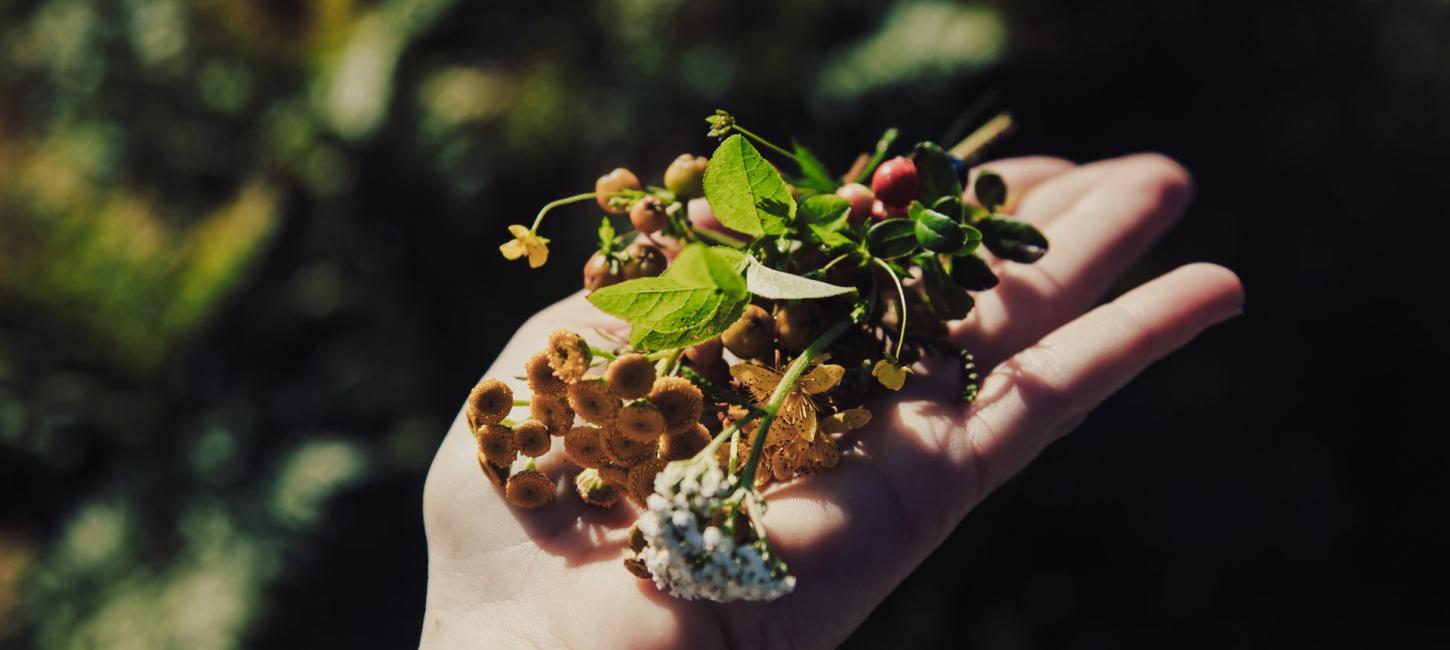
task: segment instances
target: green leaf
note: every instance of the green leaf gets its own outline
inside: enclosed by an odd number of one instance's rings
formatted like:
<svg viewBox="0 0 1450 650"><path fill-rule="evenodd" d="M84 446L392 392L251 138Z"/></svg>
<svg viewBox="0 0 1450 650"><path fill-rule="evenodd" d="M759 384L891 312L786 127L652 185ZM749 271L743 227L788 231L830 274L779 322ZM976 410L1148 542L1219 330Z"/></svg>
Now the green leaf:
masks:
<svg viewBox="0 0 1450 650"><path fill-rule="evenodd" d="M910 255L917 247L918 243L915 233L915 222L910 219L886 219L871 227L866 238L868 251L874 256L885 259L893 259Z"/></svg>
<svg viewBox="0 0 1450 650"><path fill-rule="evenodd" d="M998 278L985 261L976 255L968 255L953 259L950 276L957 284L970 291L982 291L991 289L998 284Z"/></svg>
<svg viewBox="0 0 1450 650"><path fill-rule="evenodd" d="M724 140L711 156L703 182L707 200L720 222L728 228L757 237L767 234L784 234L786 227L795 217L797 206L781 176L746 139L735 133Z"/></svg>
<svg viewBox="0 0 1450 650"><path fill-rule="evenodd" d="M801 299L815 299L847 294L856 292L855 288L835 285L772 269L750 258L750 264L745 273L746 284L751 293L764 298L776 300Z"/></svg>
<svg viewBox="0 0 1450 650"><path fill-rule="evenodd" d="M836 220L845 212L849 210L850 204L848 200L834 194L818 194L807 198L800 205L800 212L807 224L827 225Z"/></svg>
<svg viewBox="0 0 1450 650"><path fill-rule="evenodd" d="M709 249L729 264L733 270L738 274L742 274L753 259L740 250L726 246L713 246Z"/></svg>
<svg viewBox="0 0 1450 650"><path fill-rule="evenodd" d="M1006 184L1001 177L995 173L984 170L980 172L973 186L978 203L989 211L995 211L1005 203L1007 192Z"/></svg>
<svg viewBox="0 0 1450 650"><path fill-rule="evenodd" d="M964 204L959 196L942 196L931 204L932 209L944 215L959 221L963 221L965 215Z"/></svg>
<svg viewBox="0 0 1450 650"><path fill-rule="evenodd" d="M1043 234L1028 223L1006 217L1002 215L994 215L976 223L982 234L982 241L992 253L1005 259L1023 263L1032 263L1042 257L1048 250L1048 242Z"/></svg>
<svg viewBox="0 0 1450 650"><path fill-rule="evenodd" d="M601 254L607 255L613 251L616 232L614 227L608 216L604 216L598 229L599 245L599 250Z"/></svg>
<svg viewBox="0 0 1450 650"><path fill-rule="evenodd" d="M974 305L974 300L965 290L951 279L935 259L919 260L926 288L926 293L935 312L944 319L958 320L966 317Z"/></svg>
<svg viewBox="0 0 1450 650"><path fill-rule="evenodd" d="M683 249L666 272L658 277L636 279L596 290L587 299L602 311L632 323L631 344L641 351L655 351L697 343L722 332L738 318L749 298L745 282L730 260L703 244L690 244Z"/></svg>
<svg viewBox="0 0 1450 650"><path fill-rule="evenodd" d="M917 240L923 248L929 251L951 255L961 250L966 243L966 235L963 227L954 220L923 206L919 203L913 202L910 209L911 218L914 223L914 232Z"/></svg>
<svg viewBox="0 0 1450 650"><path fill-rule="evenodd" d="M949 154L936 144L931 142L923 142L916 145L914 159L920 181L919 198L925 205L933 205L940 199L947 197L960 197L963 190L961 183Z"/></svg>
<svg viewBox="0 0 1450 650"><path fill-rule="evenodd" d="M812 151L800 143L793 141L795 158L800 168L801 176L795 180L794 184L799 188L809 189L828 194L834 192L838 185L826 167L815 155Z"/></svg>

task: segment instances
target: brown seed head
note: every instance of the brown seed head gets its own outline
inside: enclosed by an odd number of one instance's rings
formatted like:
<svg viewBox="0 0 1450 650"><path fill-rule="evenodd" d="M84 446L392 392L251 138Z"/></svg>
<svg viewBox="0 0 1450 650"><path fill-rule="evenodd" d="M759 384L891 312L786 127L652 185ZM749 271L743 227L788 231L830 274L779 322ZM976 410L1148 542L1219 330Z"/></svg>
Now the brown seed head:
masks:
<svg viewBox="0 0 1450 650"><path fill-rule="evenodd" d="M668 461L689 459L705 448L712 440L709 430L697 422L692 428L683 433L664 437L660 439L660 449L659 454L661 458Z"/></svg>
<svg viewBox="0 0 1450 650"><path fill-rule="evenodd" d="M513 406L513 393L508 385L497 379L483 379L471 390L467 403L468 421L475 427L487 424L496 424L508 415Z"/></svg>
<svg viewBox="0 0 1450 650"><path fill-rule="evenodd" d="M547 505L554 500L555 488L554 484L546 475L536 470L531 469L520 472L509 477L506 484L505 495L508 502L516 507L530 509L538 508Z"/></svg>
<svg viewBox="0 0 1450 650"><path fill-rule="evenodd" d="M569 406L585 421L600 425L608 425L614 421L620 410L621 400L611 389L609 384L603 379L594 375L585 375L570 385L567 392Z"/></svg>
<svg viewBox="0 0 1450 650"><path fill-rule="evenodd" d="M504 476L507 472L507 468L500 468L491 464L481 450L476 455L481 471L490 482L497 486L502 486L504 483Z"/></svg>
<svg viewBox="0 0 1450 650"><path fill-rule="evenodd" d="M509 428L499 424L487 424L479 427L476 431L476 437L479 451L491 462L497 465L508 466L516 456L517 449L514 444L513 433Z"/></svg>
<svg viewBox="0 0 1450 650"><path fill-rule="evenodd" d="M575 415L564 395L535 395L531 400L530 408L532 417L545 425L548 429L551 435L560 436L568 432L574 423Z"/></svg>
<svg viewBox="0 0 1450 650"><path fill-rule="evenodd" d="M656 378L655 365L644 356L636 353L629 353L620 356L610 363L605 377L616 394L625 399L636 399L649 393Z"/></svg>
<svg viewBox="0 0 1450 650"><path fill-rule="evenodd" d="M658 448L654 442L642 442L629 438L613 427L604 431L601 435L601 442L606 458L612 463L627 467L631 467L655 456Z"/></svg>
<svg viewBox="0 0 1450 650"><path fill-rule="evenodd" d="M514 443L519 452L525 456L537 458L547 453L551 446L550 434L546 425L539 421L530 419L516 425L513 431Z"/></svg>
<svg viewBox="0 0 1450 650"><path fill-rule="evenodd" d="M567 384L554 375L553 369L550 365L548 353L541 351L532 356L525 365L525 369L529 387L536 398L543 395L562 395L567 388Z"/></svg>
<svg viewBox="0 0 1450 650"><path fill-rule="evenodd" d="M624 406L619 412L616 425L620 432L625 436L640 442L648 443L657 440L665 431L665 420L659 409L647 400L637 400Z"/></svg>
<svg viewBox="0 0 1450 650"><path fill-rule="evenodd" d="M602 445L601 430L597 427L585 425L572 428L564 438L564 445L566 456L577 465L586 468L597 468L605 462L606 458Z"/></svg>
<svg viewBox="0 0 1450 650"><path fill-rule="evenodd" d="M549 336L547 351L550 365L557 377L567 383L577 380L585 374L592 358L588 345L579 334L565 330L557 330Z"/></svg>
<svg viewBox="0 0 1450 650"><path fill-rule="evenodd" d="M657 458L653 458L632 467L629 472L626 484L627 493L634 502L641 507L645 506L648 496L655 491L654 485L655 477L664 469L666 462Z"/></svg>
<svg viewBox="0 0 1450 650"><path fill-rule="evenodd" d="M623 489L627 481L628 467L607 463L597 468L600 476L606 483L618 489Z"/></svg>
<svg viewBox="0 0 1450 650"><path fill-rule="evenodd" d="M649 397L650 401L658 408L665 421L667 433L674 434L685 432L700 420L703 409L703 396L700 390L689 381L680 377L664 377L657 379Z"/></svg>

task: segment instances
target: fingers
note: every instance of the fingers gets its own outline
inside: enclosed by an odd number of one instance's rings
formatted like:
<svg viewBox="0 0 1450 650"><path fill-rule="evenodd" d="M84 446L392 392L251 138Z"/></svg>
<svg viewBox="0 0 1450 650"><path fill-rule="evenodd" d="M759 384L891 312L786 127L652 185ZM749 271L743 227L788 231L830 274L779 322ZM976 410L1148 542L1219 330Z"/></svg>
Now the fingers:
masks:
<svg viewBox="0 0 1450 650"><path fill-rule="evenodd" d="M976 473L974 490L980 498L1017 472L1050 443L1065 434L1101 402L1152 363L1187 343L1208 327L1240 312L1244 295L1239 279L1229 270L1214 265L1194 264L1172 271L1076 319L1005 362L985 379L980 399L970 413L965 436L967 444L955 451L972 456L969 465Z"/></svg>
<svg viewBox="0 0 1450 650"><path fill-rule="evenodd" d="M1075 168L1074 164L1064 159L1046 156L1026 156L992 161L973 168L968 179L964 199L971 203L977 203L974 190L975 181L982 171L990 171L1002 177L1008 189L1007 207L1009 211L1019 202L1024 200L1030 191L1052 178Z"/></svg>
<svg viewBox="0 0 1450 650"><path fill-rule="evenodd" d="M978 294L976 313L958 326L953 338L977 354L980 367L989 368L1086 310L1124 269L1137 258L1179 218L1191 194L1191 180L1187 172L1174 161L1157 154L1141 154L1081 167L1052 178L1024 196L1022 205L1035 211L1067 206L1056 216L1035 215L1053 248L1035 264L1003 264L998 267L1001 282L994 290Z"/></svg>

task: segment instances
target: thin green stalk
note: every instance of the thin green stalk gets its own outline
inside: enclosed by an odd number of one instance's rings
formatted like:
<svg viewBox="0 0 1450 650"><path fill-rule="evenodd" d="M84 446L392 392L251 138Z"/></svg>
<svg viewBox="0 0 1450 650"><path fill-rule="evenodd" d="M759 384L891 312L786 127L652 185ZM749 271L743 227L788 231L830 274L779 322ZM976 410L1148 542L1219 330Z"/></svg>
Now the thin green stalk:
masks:
<svg viewBox="0 0 1450 650"><path fill-rule="evenodd" d="M657 374L661 376L668 376L672 374L673 368L677 363L685 348L681 347L669 351L668 355L663 358L657 363L656 370Z"/></svg>
<svg viewBox="0 0 1450 650"><path fill-rule="evenodd" d="M900 333L898 337L896 349L894 357L899 360L907 326L908 311L903 287L900 280L890 266L878 258L873 257L872 261L885 270L892 279L897 289L900 301L899 305L900 325Z"/></svg>
<svg viewBox="0 0 1450 650"><path fill-rule="evenodd" d="M540 210L530 229L530 233L536 233L544 217L548 212L557 207L586 200L595 199L598 194L594 192L589 192L566 197L552 201L544 205Z"/></svg>
<svg viewBox="0 0 1450 650"><path fill-rule="evenodd" d="M899 131L895 128L889 128L883 134L877 145L873 155L869 162L857 175L853 182L863 183L870 178L876 168L884 159L890 147L898 137Z"/></svg>
<svg viewBox="0 0 1450 650"><path fill-rule="evenodd" d="M734 248L743 248L746 243L727 235L710 230L691 225L689 228L698 238L707 239L717 244L725 245Z"/></svg>
<svg viewBox="0 0 1450 650"><path fill-rule="evenodd" d="M813 360L852 324L851 319L843 319L835 324L810 344L787 368L764 410L765 414L758 429L759 432L752 444L751 453L747 461L741 483L748 490L753 488L754 477L763 448L764 441L768 436L769 428L782 403Z"/></svg>
<svg viewBox="0 0 1450 650"><path fill-rule="evenodd" d="M589 348L591 355L601 357L612 362L616 357L616 355L606 350L590 345Z"/></svg>
<svg viewBox="0 0 1450 650"><path fill-rule="evenodd" d="M517 400L513 400L513 406L518 407L523 407L530 406L530 400L519 400L515 399Z"/></svg>
<svg viewBox="0 0 1450 650"><path fill-rule="evenodd" d="M732 126L735 130L748 137L760 144L790 159L800 166L800 162L793 152L788 151L780 147L758 135L738 125Z"/></svg>

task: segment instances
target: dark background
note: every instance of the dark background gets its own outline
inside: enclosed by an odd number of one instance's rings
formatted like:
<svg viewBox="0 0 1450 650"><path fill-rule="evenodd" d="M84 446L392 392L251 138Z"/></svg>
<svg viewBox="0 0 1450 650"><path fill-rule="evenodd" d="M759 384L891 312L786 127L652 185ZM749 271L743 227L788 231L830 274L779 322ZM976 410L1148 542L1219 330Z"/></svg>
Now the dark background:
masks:
<svg viewBox="0 0 1450 650"><path fill-rule="evenodd" d="M1435 262L1450 133L1450 2L737 2L467 3L438 0L274 2L11 0L0 5L0 642L16 647L384 647L416 644L426 571L420 507L426 464L468 388L529 313L574 289L591 241L556 239L552 264L534 273L497 255L506 224L526 221L545 200L590 188L595 175L623 163L653 181L680 151L709 152L702 116L724 106L767 137L798 136L839 171L887 125L903 125L906 142L938 138L963 108L988 92L1016 114L1019 131L993 155L1049 153L1083 161L1150 149L1173 155L1196 174L1199 197L1182 225L1128 274L1120 290L1189 261L1217 261L1241 273L1248 291L1247 313L1151 369L991 498L854 634L853 647L961 644L990 647L1450 645L1443 553L1445 426L1423 420L1444 384L1434 373L1447 358Z"/></svg>

